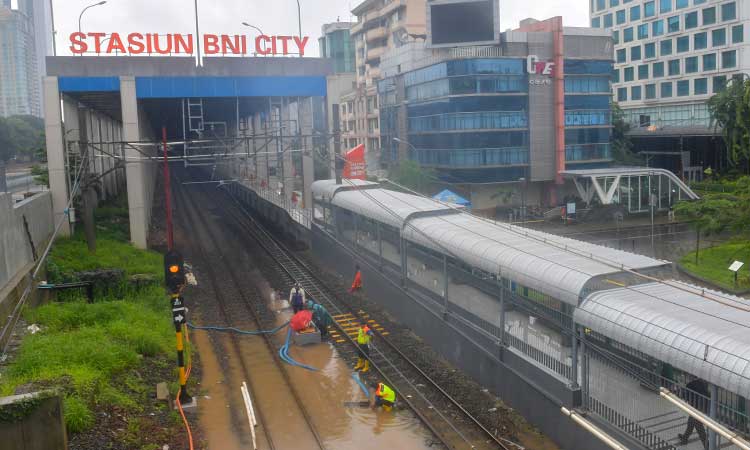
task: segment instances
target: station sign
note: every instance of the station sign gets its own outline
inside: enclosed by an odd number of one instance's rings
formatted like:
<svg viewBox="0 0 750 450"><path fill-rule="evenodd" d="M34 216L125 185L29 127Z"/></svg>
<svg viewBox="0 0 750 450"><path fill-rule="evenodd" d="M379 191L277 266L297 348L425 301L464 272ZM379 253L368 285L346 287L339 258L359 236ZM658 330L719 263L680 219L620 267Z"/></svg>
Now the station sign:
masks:
<svg viewBox="0 0 750 450"><path fill-rule="evenodd" d="M70 35L70 51L77 56L92 53L110 55L193 55L196 50L196 40L194 34L185 34L131 33L127 34L96 32L75 32ZM207 56L219 55L224 56L246 56L251 55L272 56L293 54L304 56L309 37L281 35L259 35L255 37L246 35L202 34L200 43L203 54Z"/></svg>

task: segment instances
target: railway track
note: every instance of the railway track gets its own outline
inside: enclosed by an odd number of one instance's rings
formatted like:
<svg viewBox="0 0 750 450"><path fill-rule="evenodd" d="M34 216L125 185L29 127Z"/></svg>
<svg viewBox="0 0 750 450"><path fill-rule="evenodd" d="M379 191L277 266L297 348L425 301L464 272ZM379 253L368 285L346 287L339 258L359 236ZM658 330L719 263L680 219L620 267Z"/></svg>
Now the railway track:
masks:
<svg viewBox="0 0 750 450"><path fill-rule="evenodd" d="M262 300L255 298L250 299L251 294L244 288L232 264L221 257L212 257L205 243L210 243L213 249L221 248L203 212L197 211L194 202L186 199L185 188L176 182L175 199L179 207L177 213L183 224L190 224L195 239L189 239L187 243L188 249L207 263L201 269L207 276L221 317L228 326L243 328L252 323L255 329L262 329L263 321L256 310L256 304ZM265 345L281 373L287 390L292 394L317 445L320 450L326 449L322 439L315 427L308 412L288 374L287 368L280 359L276 348L269 335L264 334ZM257 400L256 394L261 387L255 385L249 369L250 365L246 360L240 348L239 339L236 334L231 334L230 338L238 358L243 373L247 378L251 396ZM261 408L257 408L255 412L269 448L273 450L279 448ZM241 299L240 312L235 302L229 302L224 293L227 284L220 279L219 272L229 274L229 280Z"/></svg>
<svg viewBox="0 0 750 450"><path fill-rule="evenodd" d="M399 401L406 404L432 432L447 449L468 448L474 449L481 448L512 450L523 449L520 445L496 435L481 423L383 334L373 328L376 338L370 352L370 364L397 393ZM219 206L226 215L264 250L276 264L276 269L287 281L289 286L297 282L318 302L324 305L332 315L350 314L362 323L367 321L362 312L348 305L337 296L305 261L298 257L241 207L238 201L227 192L234 201L234 205L221 202ZM349 350L356 352L358 347L342 327L335 323Z"/></svg>

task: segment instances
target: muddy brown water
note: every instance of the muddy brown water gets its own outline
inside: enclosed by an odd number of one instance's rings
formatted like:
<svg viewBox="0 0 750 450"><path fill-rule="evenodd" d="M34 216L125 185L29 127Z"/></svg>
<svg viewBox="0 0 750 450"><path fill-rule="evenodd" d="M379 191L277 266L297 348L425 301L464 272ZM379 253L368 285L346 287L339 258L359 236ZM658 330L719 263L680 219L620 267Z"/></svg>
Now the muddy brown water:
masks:
<svg viewBox="0 0 750 450"><path fill-rule="evenodd" d="M270 449L266 434L270 436L277 449L306 448L313 440L282 378L278 367L265 353L270 352L262 336L241 336L238 350L247 362L249 374L244 373L231 344L231 336L214 332L196 331L192 333L194 343L201 356L202 366L201 395L198 417L209 448L219 450L251 449L250 432L239 388L243 381L247 381L253 391L255 408L261 412L266 422L256 428L259 449ZM352 377L352 368L340 357L332 344L325 342L321 344L299 347L292 345L289 353L297 361L319 369L314 372L291 366L285 368L310 416L314 427L328 450L357 448L359 450L391 448L396 449L426 449L441 448L433 443L434 437L410 410L398 410L390 413L366 408L346 406L346 402L358 402L366 399L364 392ZM251 274L269 309L275 312L277 325L284 324L292 315L284 294L277 294L257 271ZM277 350L285 342L286 334L284 329L272 338Z"/></svg>

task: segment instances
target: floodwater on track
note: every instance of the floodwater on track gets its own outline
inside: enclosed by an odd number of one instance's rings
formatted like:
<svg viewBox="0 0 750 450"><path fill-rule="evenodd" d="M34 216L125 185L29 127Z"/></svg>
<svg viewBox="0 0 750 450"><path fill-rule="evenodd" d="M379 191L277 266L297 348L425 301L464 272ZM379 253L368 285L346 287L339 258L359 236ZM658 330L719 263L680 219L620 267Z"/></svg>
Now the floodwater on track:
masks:
<svg viewBox="0 0 750 450"><path fill-rule="evenodd" d="M251 388L257 415L262 415L265 422L256 428L258 449L270 449L267 437L272 439L276 449L316 448L292 398L286 387L278 366L269 362L267 345L261 336L238 336L239 344L236 348L231 345L232 336L225 333L197 331L192 332L192 340L201 356L202 374L198 412L200 423L210 450L237 450L252 449L249 426L239 387L246 380ZM434 438L410 410L404 409L391 412L347 405L346 402L366 401L365 393L352 377L353 371L339 356L333 345L325 341L320 344L301 347L291 345L289 354L297 361L319 369L315 372L291 366L285 368L327 450L341 450L355 448L359 450L406 449L431 449ZM275 292L257 269L244 273L257 288L269 309L275 312L277 326L284 323L293 315L287 300L288 293ZM275 352L282 346L286 338L286 328L272 337ZM249 373L245 373L235 352L240 352L244 358Z"/></svg>
<svg viewBox="0 0 750 450"><path fill-rule="evenodd" d="M360 450L389 448L396 449L430 449L433 437L410 409L400 409L387 413L379 409L373 410L368 407L353 407L345 404L367 400L363 390L353 378L353 369L338 354L333 344L325 340L321 344L302 346L290 345L289 355L297 361L320 370L314 372L295 367L289 367L290 377L311 414L314 425L323 438L326 448L331 450L356 448ZM291 318L292 312L288 302L288 293L276 292L259 273L251 274L268 307L276 313L276 324L280 325ZM285 340L286 334L281 332L274 336L274 342L280 347Z"/></svg>

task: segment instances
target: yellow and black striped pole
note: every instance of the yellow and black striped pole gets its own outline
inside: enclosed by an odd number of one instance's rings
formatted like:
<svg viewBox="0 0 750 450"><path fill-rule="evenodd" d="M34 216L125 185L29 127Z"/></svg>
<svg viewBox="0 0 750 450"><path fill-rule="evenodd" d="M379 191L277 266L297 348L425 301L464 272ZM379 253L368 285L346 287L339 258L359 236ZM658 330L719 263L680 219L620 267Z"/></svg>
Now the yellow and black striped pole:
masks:
<svg viewBox="0 0 750 450"><path fill-rule="evenodd" d="M186 323L186 309L184 305L184 301L179 294L172 294L171 299L172 311L176 334L176 341L177 357L179 372L180 395L179 397L180 403L191 403L192 397L188 394L186 384L187 381L186 366L184 354L184 336L183 329Z"/></svg>

